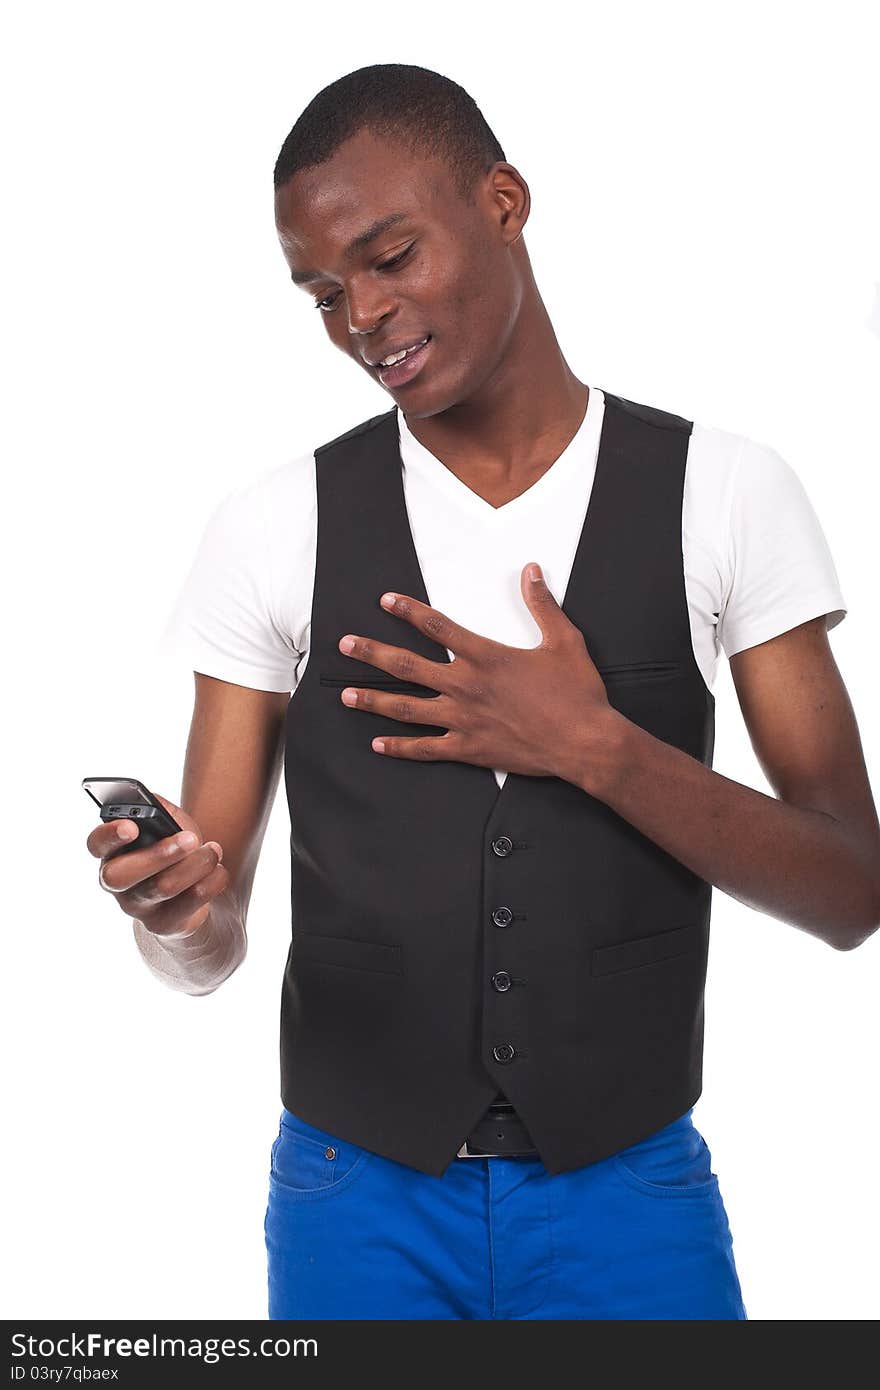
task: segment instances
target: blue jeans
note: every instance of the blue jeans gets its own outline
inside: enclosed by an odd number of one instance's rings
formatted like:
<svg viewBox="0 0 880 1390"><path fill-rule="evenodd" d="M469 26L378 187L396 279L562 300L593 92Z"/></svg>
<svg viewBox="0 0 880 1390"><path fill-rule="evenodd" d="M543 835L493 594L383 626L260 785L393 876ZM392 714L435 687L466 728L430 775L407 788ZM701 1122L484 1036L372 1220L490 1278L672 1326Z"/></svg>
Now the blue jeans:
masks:
<svg viewBox="0 0 880 1390"><path fill-rule="evenodd" d="M551 1176L539 1158L456 1158L441 1178L425 1174L317 1129L284 1109L272 1153L265 1227L270 1319L746 1319L728 1221L707 1145L693 1124L690 1110L654 1135L606 1159Z"/></svg>

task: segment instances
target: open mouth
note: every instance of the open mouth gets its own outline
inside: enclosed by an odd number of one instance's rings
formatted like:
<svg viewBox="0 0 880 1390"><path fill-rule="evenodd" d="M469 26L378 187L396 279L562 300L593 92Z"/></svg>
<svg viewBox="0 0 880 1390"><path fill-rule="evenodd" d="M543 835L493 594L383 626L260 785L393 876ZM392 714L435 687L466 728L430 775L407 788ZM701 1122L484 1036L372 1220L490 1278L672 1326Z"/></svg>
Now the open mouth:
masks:
<svg viewBox="0 0 880 1390"><path fill-rule="evenodd" d="M412 380L421 369L430 351L431 335L429 334L420 342L407 349L401 354L394 354L391 361L386 365L381 362L376 368L381 383L385 386L397 386Z"/></svg>

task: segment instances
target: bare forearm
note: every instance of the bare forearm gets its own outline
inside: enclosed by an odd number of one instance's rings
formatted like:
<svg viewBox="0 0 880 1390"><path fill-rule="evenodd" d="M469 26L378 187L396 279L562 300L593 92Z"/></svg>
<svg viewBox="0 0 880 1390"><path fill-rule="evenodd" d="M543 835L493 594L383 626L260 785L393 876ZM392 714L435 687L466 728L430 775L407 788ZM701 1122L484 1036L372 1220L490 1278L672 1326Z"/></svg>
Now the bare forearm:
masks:
<svg viewBox="0 0 880 1390"><path fill-rule="evenodd" d="M878 867L835 817L821 811L798 807L724 777L677 748L658 739L614 710L602 727L584 735L579 752L573 754L570 780L597 798L700 877L754 909L801 928L839 949L851 949L871 934L878 924Z"/></svg>
<svg viewBox="0 0 880 1390"><path fill-rule="evenodd" d="M240 912L228 893L221 893L213 900L206 921L188 936L179 938L161 938L150 932L137 920L133 922L135 939L140 953L153 974L169 987L189 994L198 995L210 993L229 977L243 960L246 953L246 929Z"/></svg>

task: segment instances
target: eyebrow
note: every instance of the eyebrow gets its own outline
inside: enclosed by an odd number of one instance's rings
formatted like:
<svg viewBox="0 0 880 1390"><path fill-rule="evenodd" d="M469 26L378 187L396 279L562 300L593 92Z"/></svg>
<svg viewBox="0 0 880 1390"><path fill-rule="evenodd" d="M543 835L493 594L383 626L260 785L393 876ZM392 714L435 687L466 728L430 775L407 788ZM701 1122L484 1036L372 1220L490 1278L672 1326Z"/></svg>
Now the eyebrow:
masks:
<svg viewBox="0 0 880 1390"><path fill-rule="evenodd" d="M343 254L345 259L350 259L359 251L391 227L408 218L409 214L404 212L395 212L375 221L349 242ZM298 286L320 278L319 273L313 270L291 270L291 278L294 284Z"/></svg>

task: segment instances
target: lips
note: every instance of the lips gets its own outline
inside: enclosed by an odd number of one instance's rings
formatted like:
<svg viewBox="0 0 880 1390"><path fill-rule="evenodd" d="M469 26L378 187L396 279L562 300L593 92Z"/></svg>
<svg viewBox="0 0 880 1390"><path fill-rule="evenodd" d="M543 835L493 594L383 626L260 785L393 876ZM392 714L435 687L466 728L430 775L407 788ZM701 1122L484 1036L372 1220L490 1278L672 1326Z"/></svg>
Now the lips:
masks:
<svg viewBox="0 0 880 1390"><path fill-rule="evenodd" d="M403 359L388 367L375 366L379 379L384 387L397 387L409 383L418 375L431 353L434 339L428 334L426 340L407 354ZM393 354L393 349L383 354L383 358Z"/></svg>
<svg viewBox="0 0 880 1390"><path fill-rule="evenodd" d="M396 367L398 361L403 361L403 357L407 356L411 353L416 351L417 347L423 347L430 337L430 334L425 334L423 338L418 338L416 342L409 343L404 347L394 347L390 352L386 352L384 357L377 363L377 367ZM388 361L389 357L395 357L396 361Z"/></svg>
<svg viewBox="0 0 880 1390"><path fill-rule="evenodd" d="M424 343L431 335L425 334L414 340L401 340L395 345L388 345L378 358L364 358L368 365L375 369L379 368L386 358L396 356L401 352L407 352Z"/></svg>

